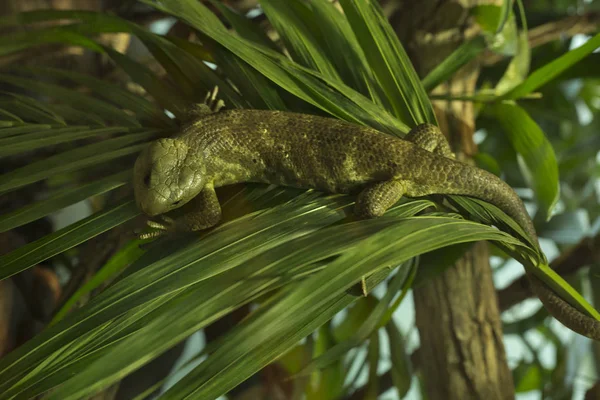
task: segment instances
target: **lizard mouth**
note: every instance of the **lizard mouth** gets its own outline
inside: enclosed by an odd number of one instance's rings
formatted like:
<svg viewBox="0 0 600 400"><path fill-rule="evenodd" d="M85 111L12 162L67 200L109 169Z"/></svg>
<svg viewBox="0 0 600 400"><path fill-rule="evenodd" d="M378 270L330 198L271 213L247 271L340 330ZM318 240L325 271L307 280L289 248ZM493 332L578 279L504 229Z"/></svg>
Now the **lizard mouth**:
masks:
<svg viewBox="0 0 600 400"><path fill-rule="evenodd" d="M162 213L150 204L140 202L139 204L138 202L138 206L142 211L145 215L152 217L153 217Z"/></svg>

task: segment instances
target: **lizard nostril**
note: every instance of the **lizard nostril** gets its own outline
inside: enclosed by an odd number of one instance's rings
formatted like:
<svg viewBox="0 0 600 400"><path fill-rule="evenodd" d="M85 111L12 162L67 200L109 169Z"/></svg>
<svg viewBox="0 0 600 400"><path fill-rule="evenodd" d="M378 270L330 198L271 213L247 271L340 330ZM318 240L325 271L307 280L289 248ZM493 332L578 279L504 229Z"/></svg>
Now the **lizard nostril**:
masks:
<svg viewBox="0 0 600 400"><path fill-rule="evenodd" d="M150 174L148 174L150 173L146 174L143 181L145 185L145 186L149 186L150 184Z"/></svg>

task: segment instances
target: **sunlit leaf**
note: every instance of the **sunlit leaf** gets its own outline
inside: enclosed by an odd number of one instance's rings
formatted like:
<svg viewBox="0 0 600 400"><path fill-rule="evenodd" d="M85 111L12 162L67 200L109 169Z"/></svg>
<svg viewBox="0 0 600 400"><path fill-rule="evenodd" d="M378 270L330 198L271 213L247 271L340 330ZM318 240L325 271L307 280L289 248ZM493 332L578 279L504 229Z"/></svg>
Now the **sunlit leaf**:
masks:
<svg viewBox="0 0 600 400"><path fill-rule="evenodd" d="M170 0L158 2L151 0L143 0L147 4L170 13L186 21L242 59L278 85L307 102L339 118L358 123L366 124L375 127L384 132L393 133L408 132L408 126L390 115L390 114L347 86L335 80L330 80L318 73L291 62L281 55L269 49L241 39L228 32L217 18L204 6L200 3L189 0L178 1Z"/></svg>
<svg viewBox="0 0 600 400"><path fill-rule="evenodd" d="M568 52L562 56L555 59L544 66L536 70L528 76L526 80L514 89L505 95L505 98L514 99L520 98L530 93L557 77L562 73L580 61L600 47L600 34L597 34L581 46Z"/></svg>
<svg viewBox="0 0 600 400"><path fill-rule="evenodd" d="M260 4L267 17L284 41L288 50L295 61L304 66L320 72L328 78L338 80L339 76L337 71L334 67L320 43L314 35L315 31L314 23L310 19L311 12L309 6L303 2L296 0L289 0L284 3L276 0L261 0Z"/></svg>
<svg viewBox="0 0 600 400"><path fill-rule="evenodd" d="M341 4L370 67L377 78L379 84L386 94L395 115L408 125L416 125L424 122L435 123L436 119L431 104L414 68L391 26L376 2L368 2L352 0L341 0Z"/></svg>
<svg viewBox="0 0 600 400"><path fill-rule="evenodd" d="M382 268L382 266L397 264L413 255L413 251L427 251L450 244L446 240L461 242L473 233L478 239L493 233L492 229L479 225L486 233L477 229L467 229L469 233L458 226L471 223L450 218L409 218L403 223L398 223L377 234L371 236L360 246L351 251L345 253L326 268L310 277L275 305L261 314L255 319L227 334L229 338L204 362L167 392L167 398L177 398L192 393L199 397L213 398L239 383L273 359L283 348L273 347L284 341L287 349L296 341L288 341L288 337L297 338L298 326L305 326L304 318L315 318L316 308L336 299L336 295L357 282L364 275ZM451 229L455 235L439 235L433 239L439 229ZM299 324L290 327L290 317ZM444 243L439 242L439 238L445 238ZM390 245L396 251L391 251Z"/></svg>

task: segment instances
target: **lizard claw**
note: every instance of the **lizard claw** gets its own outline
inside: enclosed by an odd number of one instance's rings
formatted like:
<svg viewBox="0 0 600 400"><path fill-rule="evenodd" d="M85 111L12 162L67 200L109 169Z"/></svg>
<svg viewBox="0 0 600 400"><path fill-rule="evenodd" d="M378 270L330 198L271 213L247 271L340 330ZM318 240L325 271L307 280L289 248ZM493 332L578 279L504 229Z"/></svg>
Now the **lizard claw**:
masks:
<svg viewBox="0 0 600 400"><path fill-rule="evenodd" d="M159 237L163 235L164 235L165 232L163 231L151 231L153 232L143 233L138 235L138 238L143 240L147 239L151 239Z"/></svg>
<svg viewBox="0 0 600 400"><path fill-rule="evenodd" d="M154 238L165 235L169 233L175 232L176 228L176 223L174 219L164 215L159 216L160 222L151 220L147 221L147 225L155 230L150 232L138 235L140 239L147 239Z"/></svg>
<svg viewBox="0 0 600 400"><path fill-rule="evenodd" d="M217 98L218 94L218 86L215 86L212 91L209 91L206 96L204 100L204 104L206 104L210 109L213 113L215 113L225 106L225 104L223 100Z"/></svg>

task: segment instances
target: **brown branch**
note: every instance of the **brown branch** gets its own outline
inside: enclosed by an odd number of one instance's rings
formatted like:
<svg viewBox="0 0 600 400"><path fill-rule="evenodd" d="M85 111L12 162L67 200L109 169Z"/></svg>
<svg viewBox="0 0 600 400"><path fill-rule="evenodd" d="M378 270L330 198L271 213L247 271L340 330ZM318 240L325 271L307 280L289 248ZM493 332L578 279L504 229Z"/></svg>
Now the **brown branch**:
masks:
<svg viewBox="0 0 600 400"><path fill-rule="evenodd" d="M584 400L596 400L600 399L600 382L596 382L593 387L592 387L586 392Z"/></svg>
<svg viewBox="0 0 600 400"><path fill-rule="evenodd" d="M570 16L563 19L540 25L528 31L528 39L530 48L534 48L565 37L571 37L577 34L584 34L596 31L600 25L600 13L596 12L592 12L581 15ZM479 60L482 64L487 66L495 64L503 60L506 56L501 54L493 53L490 49L480 55Z"/></svg>
<svg viewBox="0 0 600 400"><path fill-rule="evenodd" d="M584 34L593 32L597 30L600 24L600 12L591 12L586 14L568 17L564 19L540 25L534 28L529 31L529 41L530 47L537 47L565 36L570 37L579 34Z"/></svg>

